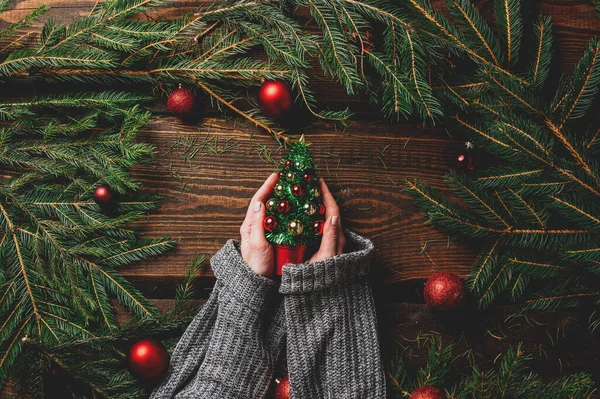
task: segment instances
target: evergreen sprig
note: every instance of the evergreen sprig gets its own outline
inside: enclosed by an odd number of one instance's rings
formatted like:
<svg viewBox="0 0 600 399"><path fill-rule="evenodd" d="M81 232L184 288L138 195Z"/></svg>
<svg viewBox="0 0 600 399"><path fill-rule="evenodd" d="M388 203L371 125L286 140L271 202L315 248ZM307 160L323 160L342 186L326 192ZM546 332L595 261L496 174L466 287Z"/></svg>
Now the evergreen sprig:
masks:
<svg viewBox="0 0 600 399"><path fill-rule="evenodd" d="M453 345L444 346L440 338L425 336L417 337L419 345L423 342L428 342L427 361L425 366L412 373L404 364L401 355L392 360L386 369L388 388L399 398L407 397L416 389L423 386L434 386L445 391L449 398L462 399L480 398L485 399L511 398L530 399L545 399L588 398L595 391L594 384L589 374L581 373L569 375L547 382L538 375L531 372L529 365L533 359L532 354L526 354L519 343L516 348L510 347L506 352L498 356L491 368L472 363L470 370L459 370L464 377L456 378L457 373L453 373Z"/></svg>
<svg viewBox="0 0 600 399"><path fill-rule="evenodd" d="M590 108L597 96L600 77L598 62L599 41L592 39L571 76L553 87L547 83L552 55L552 27L549 17L540 16L530 27L523 27L521 2L514 0L496 1L494 7L498 28L495 34L470 1L452 1L448 3L454 22L437 12L424 0L411 0L419 19L441 43L457 57L468 58L473 62L472 72L444 73L437 92L447 109L459 106L454 119L456 129L464 133L466 139L475 143L477 150L494 155L498 161L469 175L453 172L446 177L460 203L440 194L422 182L408 182L410 191L435 225L451 234L481 243L483 249L466 281L478 306L487 307L500 297L522 302L524 309L554 309L588 303L594 310L600 305L599 274L600 250L600 215L597 210L600 204L600 179L596 148L597 131ZM530 31L532 40L524 39ZM556 94L547 96L552 89Z"/></svg>

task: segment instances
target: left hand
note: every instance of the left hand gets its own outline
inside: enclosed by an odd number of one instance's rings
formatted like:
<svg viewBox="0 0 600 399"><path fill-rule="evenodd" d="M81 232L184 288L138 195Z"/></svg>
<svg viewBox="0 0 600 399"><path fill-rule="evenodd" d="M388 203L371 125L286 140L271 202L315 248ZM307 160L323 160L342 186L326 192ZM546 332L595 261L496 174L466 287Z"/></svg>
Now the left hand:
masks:
<svg viewBox="0 0 600 399"><path fill-rule="evenodd" d="M247 211L246 217L240 229L241 239L241 253L244 260L255 273L267 277L272 276L274 267L274 254L272 246L266 239L263 225L263 221L266 215L265 203L278 179L277 173L272 173L253 197Z"/></svg>

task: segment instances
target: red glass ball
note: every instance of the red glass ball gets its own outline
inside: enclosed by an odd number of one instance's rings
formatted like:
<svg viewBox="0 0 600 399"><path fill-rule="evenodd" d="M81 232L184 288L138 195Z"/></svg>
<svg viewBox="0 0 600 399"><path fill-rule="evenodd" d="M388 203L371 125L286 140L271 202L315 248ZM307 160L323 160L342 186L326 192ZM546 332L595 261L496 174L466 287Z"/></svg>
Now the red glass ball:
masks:
<svg viewBox="0 0 600 399"><path fill-rule="evenodd" d="M304 171L304 173L303 177L305 181L309 182L313 180L314 178L314 170L310 169L308 169Z"/></svg>
<svg viewBox="0 0 600 399"><path fill-rule="evenodd" d="M293 103L291 89L284 81L266 81L260 88L258 96L258 100L262 113L267 116L276 118L282 116L287 111L291 109Z"/></svg>
<svg viewBox="0 0 600 399"><path fill-rule="evenodd" d="M285 167L288 168L291 166L292 162L291 160L286 160L285 163Z"/></svg>
<svg viewBox="0 0 600 399"><path fill-rule="evenodd" d="M108 184L104 184L97 187L94 191L93 196L96 203L101 206L105 206L111 204L113 198L113 194Z"/></svg>
<svg viewBox="0 0 600 399"><path fill-rule="evenodd" d="M276 389L275 395L275 399L289 399L290 397L290 384L289 377L285 375L278 383Z"/></svg>
<svg viewBox="0 0 600 399"><path fill-rule="evenodd" d="M277 205L277 211L284 214L289 212L291 210L291 206L287 200L281 200Z"/></svg>
<svg viewBox="0 0 600 399"><path fill-rule="evenodd" d="M282 171L278 172L279 179L283 179L283 178L285 175L286 174Z"/></svg>
<svg viewBox="0 0 600 399"><path fill-rule="evenodd" d="M167 106L170 112L176 115L183 116L189 115L194 109L195 105L195 98L193 92L188 89L184 88L178 88L171 93L168 98L167 102Z"/></svg>
<svg viewBox="0 0 600 399"><path fill-rule="evenodd" d="M264 220L263 225L266 231L272 232L272 231L276 229L277 225L277 222L274 216L268 215Z"/></svg>
<svg viewBox="0 0 600 399"><path fill-rule="evenodd" d="M127 357L127 362L130 372L136 376L149 380L161 376L167 369L169 362L169 354L161 342L151 338L145 338L134 343L130 348Z"/></svg>
<svg viewBox="0 0 600 399"><path fill-rule="evenodd" d="M322 235L324 230L324 224L325 224L323 220L317 220L316 222L315 220L313 227L314 233L318 235Z"/></svg>
<svg viewBox="0 0 600 399"><path fill-rule="evenodd" d="M431 385L425 385L421 387L414 390L410 395L410 399L446 399L446 394L440 389Z"/></svg>
<svg viewBox="0 0 600 399"><path fill-rule="evenodd" d="M318 210L319 214L324 215L326 213L326 209L324 205L325 204L320 204Z"/></svg>
<svg viewBox="0 0 600 399"><path fill-rule="evenodd" d="M425 301L430 307L441 310L451 309L459 307L464 303L466 296L466 290L462 281L459 277L452 273L446 272L438 272L429 277L424 287L424 297Z"/></svg>
<svg viewBox="0 0 600 399"><path fill-rule="evenodd" d="M293 195L296 197L302 196L304 193L304 189L299 185L293 185L292 189L291 190Z"/></svg>

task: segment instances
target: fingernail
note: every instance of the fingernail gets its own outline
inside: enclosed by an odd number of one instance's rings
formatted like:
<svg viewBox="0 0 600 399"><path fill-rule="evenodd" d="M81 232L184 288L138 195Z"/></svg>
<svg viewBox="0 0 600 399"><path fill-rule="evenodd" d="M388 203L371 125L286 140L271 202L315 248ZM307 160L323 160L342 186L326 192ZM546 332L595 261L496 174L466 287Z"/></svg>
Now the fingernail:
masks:
<svg viewBox="0 0 600 399"><path fill-rule="evenodd" d="M258 201L254 203L254 211L257 212L261 210L261 205L263 204L259 201Z"/></svg>
<svg viewBox="0 0 600 399"><path fill-rule="evenodd" d="M331 222L333 226L336 226L338 222L338 218L340 218L336 215L334 216L332 216Z"/></svg>
<svg viewBox="0 0 600 399"><path fill-rule="evenodd" d="M320 182L323 182L324 180L321 176L319 179Z"/></svg>

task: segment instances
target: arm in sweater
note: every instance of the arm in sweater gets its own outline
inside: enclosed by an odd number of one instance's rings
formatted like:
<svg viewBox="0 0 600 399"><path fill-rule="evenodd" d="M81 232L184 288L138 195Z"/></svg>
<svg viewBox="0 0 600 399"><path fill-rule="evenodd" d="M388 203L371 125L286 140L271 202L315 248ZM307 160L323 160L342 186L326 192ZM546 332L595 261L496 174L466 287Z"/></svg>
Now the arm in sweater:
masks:
<svg viewBox="0 0 600 399"><path fill-rule="evenodd" d="M281 284L279 291L284 294L285 318L287 334L287 357L292 399L328 398L361 399L385 399L385 381L378 339L375 309L371 291L366 278L370 268L370 258L374 248L372 242L346 229L345 234L350 252L310 264L284 266Z"/></svg>
<svg viewBox="0 0 600 399"><path fill-rule="evenodd" d="M238 243L230 239L222 249L211 258L211 263L217 282L209 300L192 322L178 343L171 358L168 372L161 384L152 392L151 399L217 398L221 399L262 398L266 395L273 373L274 363L283 343L283 310L274 308L275 282L253 272L242 258ZM275 316L270 313L277 309Z"/></svg>

